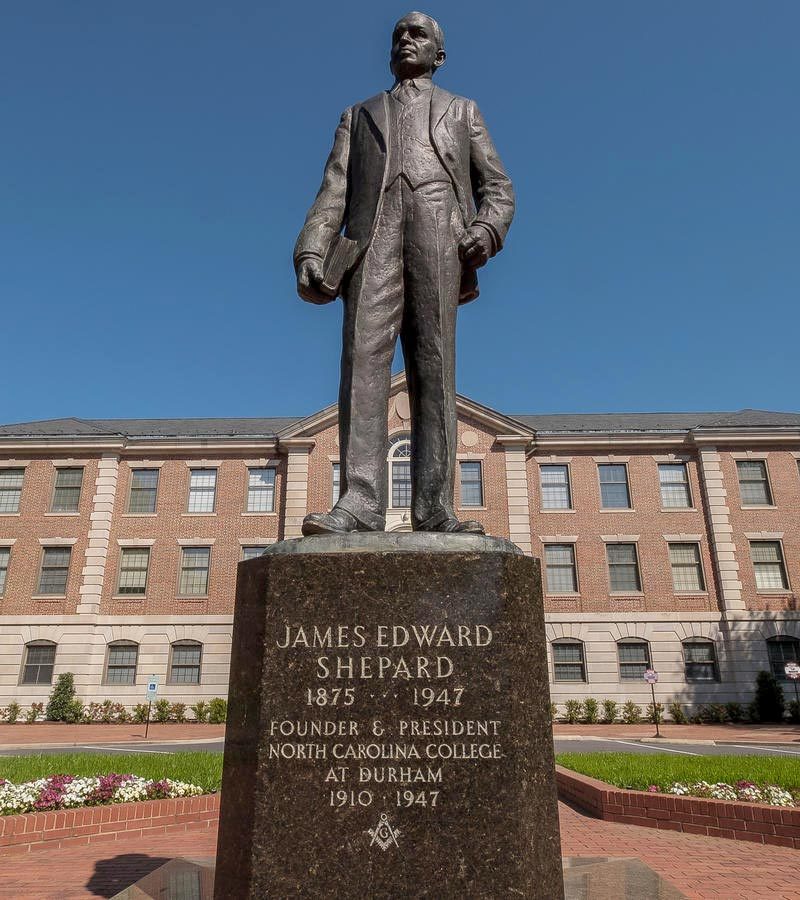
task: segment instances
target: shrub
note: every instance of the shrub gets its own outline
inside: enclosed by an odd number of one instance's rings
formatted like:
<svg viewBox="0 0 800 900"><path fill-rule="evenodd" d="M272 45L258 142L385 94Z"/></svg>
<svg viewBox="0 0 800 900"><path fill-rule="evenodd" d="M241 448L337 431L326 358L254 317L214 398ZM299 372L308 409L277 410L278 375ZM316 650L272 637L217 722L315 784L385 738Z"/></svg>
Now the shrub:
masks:
<svg viewBox="0 0 800 900"><path fill-rule="evenodd" d="M603 710L603 722L607 724L611 724L615 722L618 714L618 703L613 700L607 699L602 702Z"/></svg>
<svg viewBox="0 0 800 900"><path fill-rule="evenodd" d="M154 705L154 721L158 723L164 723L168 722L170 718L171 706L170 701L166 699L158 699Z"/></svg>
<svg viewBox="0 0 800 900"><path fill-rule="evenodd" d="M782 688L773 674L767 671L760 671L757 676L754 702L758 717L757 721L768 722L782 722L784 714L784 700Z"/></svg>
<svg viewBox="0 0 800 900"><path fill-rule="evenodd" d="M790 721L794 724L800 724L800 702L796 700L790 702L788 707L789 711L789 715Z"/></svg>
<svg viewBox="0 0 800 900"><path fill-rule="evenodd" d="M659 723L663 723L664 719L663 710L663 704L656 702L655 704L651 703L647 705L647 721L654 724Z"/></svg>
<svg viewBox="0 0 800 900"><path fill-rule="evenodd" d="M64 721L71 724L80 723L83 718L84 704L79 698L75 697L69 704Z"/></svg>
<svg viewBox="0 0 800 900"><path fill-rule="evenodd" d="M681 725L688 724L688 718L684 712L681 703L678 701L671 701L668 707L670 717L673 723Z"/></svg>
<svg viewBox="0 0 800 900"><path fill-rule="evenodd" d="M599 720L599 706L598 701L594 698L588 698L584 701L583 708L583 714L584 722L588 724L596 724Z"/></svg>
<svg viewBox="0 0 800 900"><path fill-rule="evenodd" d="M100 721L105 724L113 723L115 714L114 705L111 700L107 699L100 704Z"/></svg>
<svg viewBox="0 0 800 900"><path fill-rule="evenodd" d="M170 720L179 723L186 723L186 704L178 702L170 705Z"/></svg>
<svg viewBox="0 0 800 900"><path fill-rule="evenodd" d="M199 701L190 707L196 722L200 723L204 723L208 721L209 712L207 703L204 701ZM551 704L552 707L555 704Z"/></svg>
<svg viewBox="0 0 800 900"><path fill-rule="evenodd" d="M72 704L75 698L74 675L70 672L66 672L59 675L51 693L47 704L46 717L47 721L68 721Z"/></svg>
<svg viewBox="0 0 800 900"><path fill-rule="evenodd" d="M628 725L637 724L641 721L641 709L639 705L631 700L627 700L623 707L621 715L623 723Z"/></svg>
<svg viewBox="0 0 800 900"><path fill-rule="evenodd" d="M40 703L33 703L25 715L25 719L26 723L31 724L35 723L39 717L43 714L45 708L43 703L39 702Z"/></svg>
<svg viewBox="0 0 800 900"><path fill-rule="evenodd" d="M208 722L215 724L225 724L227 716L227 700L220 698L213 698L209 703L209 713Z"/></svg>
<svg viewBox="0 0 800 900"><path fill-rule="evenodd" d="M742 704L734 701L730 701L725 704L725 708L727 716L730 722L734 723L738 723L743 720L745 713Z"/></svg>
<svg viewBox="0 0 800 900"><path fill-rule="evenodd" d="M699 717L702 723L707 724L725 724L727 721L727 711L725 705L718 703L709 703L701 706L698 712Z"/></svg>
<svg viewBox="0 0 800 900"><path fill-rule="evenodd" d="M558 715L558 705L554 702L550 702L550 708L551 722L556 722ZM204 720L198 719L198 721L207 721L208 712L206 711ZM195 707L192 708L195 709Z"/></svg>
<svg viewBox="0 0 800 900"><path fill-rule="evenodd" d="M19 717L21 709L19 703L13 700L4 711L4 719L10 724L16 723Z"/></svg>
<svg viewBox="0 0 800 900"><path fill-rule="evenodd" d="M115 721L120 724L124 724L131 721L131 715L125 706L121 704L115 704Z"/></svg>
<svg viewBox="0 0 800 900"><path fill-rule="evenodd" d="M82 723L91 723L100 721L101 713L101 705L95 702L91 702L84 707L82 718Z"/></svg>
<svg viewBox="0 0 800 900"><path fill-rule="evenodd" d="M575 724L579 722L581 718L583 707L582 701L572 699L565 702L565 721L570 724Z"/></svg>
<svg viewBox="0 0 800 900"><path fill-rule="evenodd" d="M141 724L145 724L147 720L149 707L148 704L143 703L139 703L134 706L132 717L134 723Z"/></svg>

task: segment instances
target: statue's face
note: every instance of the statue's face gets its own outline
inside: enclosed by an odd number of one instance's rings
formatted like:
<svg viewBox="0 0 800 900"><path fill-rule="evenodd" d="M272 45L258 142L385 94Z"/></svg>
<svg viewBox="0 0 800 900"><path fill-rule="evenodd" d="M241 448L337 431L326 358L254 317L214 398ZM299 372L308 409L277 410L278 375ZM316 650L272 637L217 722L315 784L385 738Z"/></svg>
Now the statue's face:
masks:
<svg viewBox="0 0 800 900"><path fill-rule="evenodd" d="M416 77L425 74L430 74L444 62L445 54L443 49L438 46L432 22L428 17L420 13L411 13L398 22L393 31L391 57L391 69L397 79Z"/></svg>

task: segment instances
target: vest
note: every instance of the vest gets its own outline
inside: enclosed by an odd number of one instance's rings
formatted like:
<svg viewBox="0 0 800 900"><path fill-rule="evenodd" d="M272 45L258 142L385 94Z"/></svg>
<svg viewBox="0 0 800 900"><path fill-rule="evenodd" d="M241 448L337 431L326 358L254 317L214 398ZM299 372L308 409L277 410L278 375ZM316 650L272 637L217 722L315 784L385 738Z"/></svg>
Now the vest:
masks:
<svg viewBox="0 0 800 900"><path fill-rule="evenodd" d="M414 189L425 183L444 181L450 183L451 179L441 162L430 140L430 91L422 91L414 99L404 104L389 94L390 141L386 183L387 189L402 173Z"/></svg>

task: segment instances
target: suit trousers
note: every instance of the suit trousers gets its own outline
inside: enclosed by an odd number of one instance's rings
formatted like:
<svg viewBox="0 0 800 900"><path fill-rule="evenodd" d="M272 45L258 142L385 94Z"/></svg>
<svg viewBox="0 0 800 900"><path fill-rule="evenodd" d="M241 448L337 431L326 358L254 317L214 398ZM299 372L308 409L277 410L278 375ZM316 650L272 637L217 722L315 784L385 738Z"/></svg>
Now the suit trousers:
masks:
<svg viewBox="0 0 800 900"><path fill-rule="evenodd" d="M413 189L402 174L385 190L371 245L344 288L343 346L339 402L341 470L341 493L337 506L350 512L368 529L382 530L385 524L388 441L387 415L392 363L398 335L402 343L411 409L412 527L432 528L453 515L453 485L456 445L455 378L455 327L462 268L457 247L465 228L457 200L450 182L432 182Z"/></svg>

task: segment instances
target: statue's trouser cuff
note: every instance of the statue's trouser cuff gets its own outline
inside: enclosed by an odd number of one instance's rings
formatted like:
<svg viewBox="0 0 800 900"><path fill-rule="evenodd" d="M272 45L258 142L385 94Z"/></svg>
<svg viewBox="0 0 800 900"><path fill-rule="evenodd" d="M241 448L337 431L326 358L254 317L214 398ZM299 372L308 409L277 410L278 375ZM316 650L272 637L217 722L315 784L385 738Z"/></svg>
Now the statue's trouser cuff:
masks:
<svg viewBox="0 0 800 900"><path fill-rule="evenodd" d="M414 530L425 531L434 530L450 518L449 514L446 510L442 510L424 521L423 522L415 523Z"/></svg>
<svg viewBox="0 0 800 900"><path fill-rule="evenodd" d="M368 531L383 531L385 528L385 518L367 511L351 502L348 502L347 495L336 502L336 507L344 510L354 517L359 523L361 530Z"/></svg>

